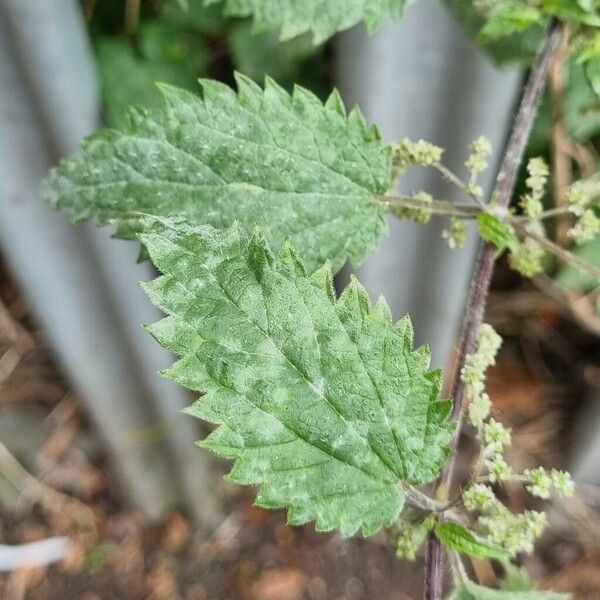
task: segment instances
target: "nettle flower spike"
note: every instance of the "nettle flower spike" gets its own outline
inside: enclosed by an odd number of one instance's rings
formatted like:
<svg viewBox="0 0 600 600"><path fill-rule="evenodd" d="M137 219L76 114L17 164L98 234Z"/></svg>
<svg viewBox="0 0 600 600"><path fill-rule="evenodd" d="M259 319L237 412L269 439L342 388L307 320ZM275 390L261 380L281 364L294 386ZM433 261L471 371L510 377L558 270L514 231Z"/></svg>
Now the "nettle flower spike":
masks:
<svg viewBox="0 0 600 600"><path fill-rule="evenodd" d="M416 142L404 137L400 142L396 144L392 147L393 159L394 165L403 168L410 165L425 167L430 166L440 161L443 153L443 149L431 143L421 139Z"/></svg>
<svg viewBox="0 0 600 600"><path fill-rule="evenodd" d="M477 347L476 351L467 357L461 376L467 387L467 393L474 401L482 395L485 381L485 372L489 366L495 364L496 355L502 343L502 339L489 324L482 324L477 332L476 341Z"/></svg>
<svg viewBox="0 0 600 600"><path fill-rule="evenodd" d="M478 429L482 428L485 420L489 417L492 405L488 394L484 392L474 398L473 398L468 408L468 413L469 421Z"/></svg>
<svg viewBox="0 0 600 600"><path fill-rule="evenodd" d="M534 218L538 217L542 213L543 209L542 200L545 194L549 175L549 168L546 162L542 158L539 157L530 159L527 169L529 175L525 183L529 189L529 193L523 195L520 200L520 204L522 209L527 216Z"/></svg>
<svg viewBox="0 0 600 600"><path fill-rule="evenodd" d="M575 485L571 475L568 472L554 469L551 472L552 483L556 492L563 497L567 498L573 496L575 491Z"/></svg>
<svg viewBox="0 0 600 600"><path fill-rule="evenodd" d="M543 499L549 499L553 491L562 497L572 497L575 490L575 486L571 476L568 472L553 469L551 472L547 472L542 466L534 469L528 469L524 471L523 476L529 483L526 488L530 494Z"/></svg>
<svg viewBox="0 0 600 600"><path fill-rule="evenodd" d="M509 263L512 268L521 274L526 277L533 277L543 271L543 263L546 253L538 242L530 238L526 238L524 241L514 246L509 257ZM542 224L538 221L532 221L526 225L526 229L531 232L541 236L545 236L545 232Z"/></svg>
<svg viewBox="0 0 600 600"><path fill-rule="evenodd" d="M520 553L532 553L535 542L543 533L547 524L547 519L545 513L537 511L526 511L520 514L514 514L503 505L497 502L490 514L479 516L478 523L487 534L489 540L504 548L513 556Z"/></svg>
<svg viewBox="0 0 600 600"><path fill-rule="evenodd" d="M530 176L526 180L526 185L530 188L532 192L542 194L545 190L550 172L549 168L544 159L540 157L530 159L526 168Z"/></svg>
<svg viewBox="0 0 600 600"><path fill-rule="evenodd" d="M484 136L480 136L470 144L470 153L465 163L465 167L473 174L477 174L485 171L488 167L488 158L491 154L492 150L491 142Z"/></svg>

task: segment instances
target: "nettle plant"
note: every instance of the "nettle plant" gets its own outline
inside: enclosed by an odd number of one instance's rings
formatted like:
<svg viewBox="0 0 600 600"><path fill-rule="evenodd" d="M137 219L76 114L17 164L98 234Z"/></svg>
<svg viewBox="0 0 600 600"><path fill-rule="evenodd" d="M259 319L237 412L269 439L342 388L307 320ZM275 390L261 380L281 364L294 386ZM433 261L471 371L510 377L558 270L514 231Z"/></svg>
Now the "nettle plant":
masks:
<svg viewBox="0 0 600 600"><path fill-rule="evenodd" d="M482 323L494 262L506 250L512 267L528 277L540 273L552 255L598 279L599 271L547 237L544 222L559 215L572 214L571 238L588 241L599 233L600 179L576 182L567 192L568 206L545 209L542 203L550 171L538 157L527 164L526 190L516 210L509 207L523 153L551 60L567 27L580 59L591 65L600 60L600 19L597 0L481 0L474 4L485 18L482 35L496 38L532 27L543 33L491 197L485 200L477 176L487 168L491 144L483 137L471 143L463 178L444 167L442 149L424 141L383 144L376 127L368 126L358 107L348 113L335 90L324 103L299 86L290 95L269 78L262 87L238 73L237 93L221 82L201 80L202 96L163 85L164 109L152 111L131 108L126 129L103 131L84 140L83 153L60 164L45 183L45 195L76 222L116 223L118 237L141 240L143 258L149 258L163 275L143 286L152 302L168 316L147 328L161 345L181 357L164 375L203 395L186 412L218 426L200 445L235 462L227 478L236 483L258 486L257 505L269 508L287 508L289 524L314 523L317 530L370 536L386 528L401 558L413 559L426 544L425 599L439 600L442 593L442 549L446 551L453 578L452 600L532 600L564 598L561 594L536 590L511 564L522 553L529 553L547 524L543 511L510 512L497 493L505 482L520 482L536 498L573 495L574 486L567 472L538 468L516 473L503 457L512 435L495 417L485 387L485 371L493 363L501 341L490 325ZM449 400L440 399L443 373L429 370L430 353L426 347L413 349L410 317L395 322L384 299L374 303L356 279L337 297L332 276L348 261L357 265L385 233L387 214L424 223L437 216L449 220L444 236L452 248L464 242L466 220L476 220L483 241L475 268ZM242 15L254 14L258 28L279 28L284 39L311 30L317 43L363 19L373 29L384 14L400 15L405 0L291 1L227 0L226 12ZM436 169L465 193L462 204L438 200L423 190L407 197L396 194L396 183L408 165ZM465 417L481 447L468 480L454 496L452 483L459 430ZM507 580L500 589L487 589L468 579L464 556L499 561Z"/></svg>

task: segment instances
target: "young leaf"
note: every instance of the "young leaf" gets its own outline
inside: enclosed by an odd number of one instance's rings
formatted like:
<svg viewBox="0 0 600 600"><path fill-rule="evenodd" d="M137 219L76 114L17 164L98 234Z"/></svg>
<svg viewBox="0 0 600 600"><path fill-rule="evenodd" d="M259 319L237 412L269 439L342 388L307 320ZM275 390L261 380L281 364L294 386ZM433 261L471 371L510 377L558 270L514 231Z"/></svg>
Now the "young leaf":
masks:
<svg viewBox="0 0 600 600"><path fill-rule="evenodd" d="M289 39L305 32L312 31L315 44L323 42L339 31L345 30L363 20L369 31L374 31L379 25L384 16L389 15L397 19L401 17L408 0L329 0L325 3L321 0L304 0L300 2L293 0L225 0L225 14L232 16L254 16L255 29L259 31L280 29L282 40ZM221 0L206 0L207 5L213 4Z"/></svg>
<svg viewBox="0 0 600 600"><path fill-rule="evenodd" d="M484 42L498 39L513 34L522 32L534 25L538 25L543 22L544 18L542 12L538 9L524 3L520 0L507 0L496 5L492 8L485 24L479 34L479 38Z"/></svg>
<svg viewBox="0 0 600 600"><path fill-rule="evenodd" d="M546 591L512 591L497 590L484 587L471 582L467 582L458 586L446 600L569 600L570 596L563 594Z"/></svg>
<svg viewBox="0 0 600 600"><path fill-rule="evenodd" d="M491 558L501 560L510 558L510 554L505 550L499 546L488 541L478 536L468 529L459 524L448 522L438 522L435 526L434 531L436 536L445 547L454 551L471 556L482 558Z"/></svg>
<svg viewBox="0 0 600 600"><path fill-rule="evenodd" d="M133 238L139 229L136 212L164 216L185 215L193 222L225 229L236 220L249 232L258 223L269 243L278 249L288 235L309 268L316 268L329 259L336 270L348 259L357 265L385 231L384 209L372 199L391 188L391 150L382 144L376 128L369 128L357 108L347 116L339 95L335 91L324 105L306 89L297 87L291 96L268 78L264 90L244 76L237 75L239 94L220 82L203 80L204 98L173 87L161 86L167 104L163 110L148 112L132 110L125 131L107 130L87 138L82 153L54 168L43 190L54 206L67 211L74 222L94 219L103 224L116 219L119 237Z"/></svg>
<svg viewBox="0 0 600 600"><path fill-rule="evenodd" d="M205 393L187 412L220 426L199 445L236 462L227 478L237 483L259 485L257 504L267 508L287 507L291 525L315 521L318 530L339 529L342 536L353 535L360 527L366 536L396 521L404 503L406 484L419 485L433 480L448 456L447 443L455 427L448 419L450 402L439 400L441 372L427 370L430 356L427 347L412 351L412 327L407 317L395 324L384 301L372 307L365 291L355 280L336 301L328 265L309 275L288 243L275 258L259 230L249 239L237 225L222 232L207 226L195 226L171 219L148 218L141 239L162 276L144 286L152 302L169 315L148 329L161 345L182 357L165 375L190 389Z"/></svg>
<svg viewBox="0 0 600 600"><path fill-rule="evenodd" d="M518 242L514 232L510 226L502 222L495 216L486 212L482 212L477 215L477 222L480 235L485 240L495 245L499 251L509 248L513 248Z"/></svg>

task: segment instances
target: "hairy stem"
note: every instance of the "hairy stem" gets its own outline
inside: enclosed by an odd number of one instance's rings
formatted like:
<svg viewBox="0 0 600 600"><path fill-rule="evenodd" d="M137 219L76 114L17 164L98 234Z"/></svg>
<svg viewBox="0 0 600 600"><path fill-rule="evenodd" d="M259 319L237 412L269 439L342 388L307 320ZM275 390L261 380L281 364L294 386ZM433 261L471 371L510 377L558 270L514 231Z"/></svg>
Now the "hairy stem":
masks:
<svg viewBox="0 0 600 600"><path fill-rule="evenodd" d="M442 176L461 190L479 206L483 209L483 204L480 198L471 191L470 192L469 186L448 168L440 162L434 162L433 166Z"/></svg>
<svg viewBox="0 0 600 600"><path fill-rule="evenodd" d="M445 200L433 200L426 202L413 196L377 196L374 201L385 206L393 215L395 210L401 209L418 210L424 210L429 212L434 215L447 216L453 216L468 219L475 219L482 209L472 204L461 203L457 203Z"/></svg>
<svg viewBox="0 0 600 600"><path fill-rule="evenodd" d="M544 45L537 57L525 87L520 105L514 120L510 136L492 196L498 207L508 208L513 194L516 179L526 145L543 91L550 64L561 38L563 28L554 20L550 26ZM445 501L448 496L456 459L456 449L464 412L465 387L460 376L468 354L474 350L476 334L483 317L494 266L496 247L489 243L484 243L480 250L477 260L462 328L461 339L451 389L453 400L452 417L458 422L458 429L451 446L451 455L436 484L436 496L439 501ZM431 534L428 539L426 558L424 600L442 600L442 550L439 541Z"/></svg>

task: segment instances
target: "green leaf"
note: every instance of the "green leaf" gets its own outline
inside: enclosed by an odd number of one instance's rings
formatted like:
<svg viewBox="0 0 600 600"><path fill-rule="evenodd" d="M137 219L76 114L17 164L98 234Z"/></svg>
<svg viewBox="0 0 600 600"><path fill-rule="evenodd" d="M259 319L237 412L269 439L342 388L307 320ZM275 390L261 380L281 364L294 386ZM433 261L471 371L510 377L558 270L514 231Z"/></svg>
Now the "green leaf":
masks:
<svg viewBox="0 0 600 600"><path fill-rule="evenodd" d="M484 25L479 34L479 38L483 41L491 41L517 33L520 33L535 25L541 25L544 21L543 14L536 8L525 4L519 0L513 0L511 1L501 2L493 7Z"/></svg>
<svg viewBox="0 0 600 600"><path fill-rule="evenodd" d="M482 212L477 215L477 221L480 235L484 240L493 244L501 251L507 248L514 248L518 241L512 228L508 225L499 220L496 216L486 212Z"/></svg>
<svg viewBox="0 0 600 600"><path fill-rule="evenodd" d="M225 14L229 16L254 16L255 30L260 31L279 29L282 41L309 31L313 32L313 39L316 44L325 41L337 32L347 29L363 20L369 31L374 31L387 14L396 19L401 17L408 0L329 0L325 3L321 0L255 0L225 0ZM221 0L206 0L206 4L211 5Z"/></svg>
<svg viewBox="0 0 600 600"><path fill-rule="evenodd" d="M408 317L394 324L384 300L372 307L364 289L354 280L337 301L334 295L331 271L327 265L309 276L289 243L275 258L258 230L250 240L236 225L222 233L208 226L194 226L173 219L148 219L141 239L162 276L144 286L152 302L169 315L148 329L161 345L182 357L165 376L204 395L187 412L220 426L199 445L236 462L227 478L239 484L260 486L256 504L269 508L287 507L291 525L315 521L317 530L337 529L346 537L361 529L366 536L396 521L404 505L406 484L421 485L434 479L448 456L447 445L455 426L448 420L450 401L440 401L441 371L427 371L431 354L425 346L412 351L412 328Z"/></svg>
<svg viewBox="0 0 600 600"><path fill-rule="evenodd" d="M285 236L289 237L311 270L329 259L337 270L349 259L357 265L385 231L384 210L372 197L386 193L391 187L391 149L381 143L377 129L368 127L358 108L347 114L337 91L324 104L306 89L296 87L292 96L268 78L264 90L245 76L237 75L239 94L220 82L202 80L203 98L174 87L161 86L166 102L165 109L149 112L131 109L128 125L124 131L105 130L86 139L82 154L64 162L52 172L43 192L55 206L66 211L75 223L93 219L102 224L117 220L119 237L133 238L139 229L136 212L165 216L186 215L192 222L225 228L237 220L248 232L258 223L270 244L279 249Z"/></svg>
<svg viewBox="0 0 600 600"><path fill-rule="evenodd" d="M467 582L457 587L446 600L568 600L571 596L547 591L512 591L496 590L484 587L471 582Z"/></svg>
<svg viewBox="0 0 600 600"><path fill-rule="evenodd" d="M489 558L501 560L510 558L510 554L505 549L482 538L460 524L448 522L436 522L434 529L435 535L446 548L450 550L471 556L482 558Z"/></svg>
<svg viewBox="0 0 600 600"><path fill-rule="evenodd" d="M600 15L598 12L599 6L594 2L576 2L573 0L542 0L541 5L541 10L563 21L587 25L594 27L600 27Z"/></svg>

